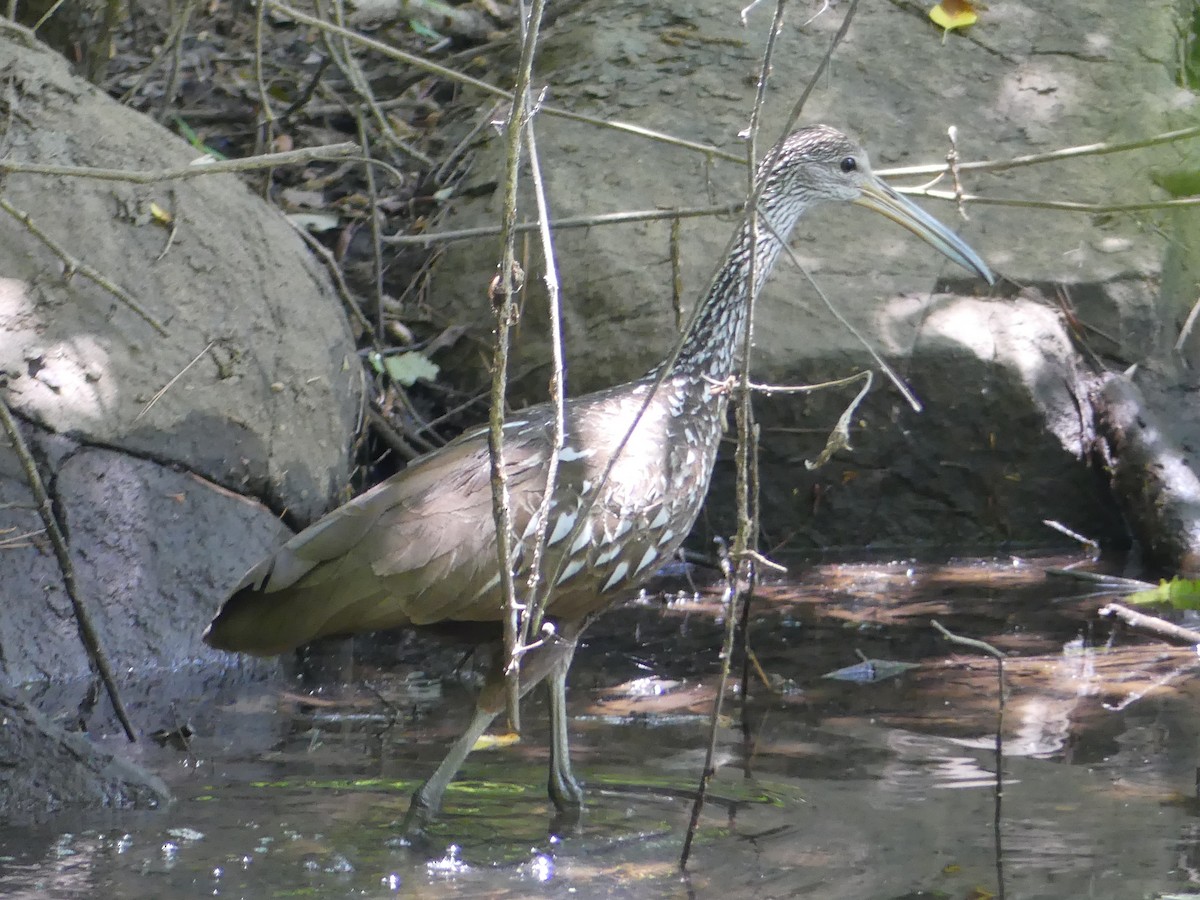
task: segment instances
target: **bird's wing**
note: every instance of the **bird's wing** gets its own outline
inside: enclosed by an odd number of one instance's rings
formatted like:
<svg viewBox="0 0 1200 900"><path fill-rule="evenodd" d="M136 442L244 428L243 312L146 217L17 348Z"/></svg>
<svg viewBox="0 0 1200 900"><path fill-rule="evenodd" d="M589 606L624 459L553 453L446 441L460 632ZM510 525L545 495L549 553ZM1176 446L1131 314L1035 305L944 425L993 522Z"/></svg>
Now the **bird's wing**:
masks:
<svg viewBox="0 0 1200 900"><path fill-rule="evenodd" d="M497 570L494 530L491 526L490 463L486 432L471 432L338 508L292 538L246 574L205 634L205 641L218 648L270 655L323 636L440 621L452 606L456 619L497 620L502 612L488 587ZM514 494L528 499L514 505L514 526L523 529L542 492L537 480L544 477L544 458L532 430L529 439L506 443L506 468Z"/></svg>

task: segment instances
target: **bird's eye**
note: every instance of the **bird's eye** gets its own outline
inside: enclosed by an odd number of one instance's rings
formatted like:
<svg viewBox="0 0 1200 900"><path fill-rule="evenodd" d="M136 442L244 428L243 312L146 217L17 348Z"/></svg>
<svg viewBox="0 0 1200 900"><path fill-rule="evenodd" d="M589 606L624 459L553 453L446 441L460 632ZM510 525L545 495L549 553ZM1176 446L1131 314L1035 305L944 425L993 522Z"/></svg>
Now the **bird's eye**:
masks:
<svg viewBox="0 0 1200 900"><path fill-rule="evenodd" d="M840 166L842 172L848 174L858 169L858 165L856 159L853 157L846 157L841 161Z"/></svg>

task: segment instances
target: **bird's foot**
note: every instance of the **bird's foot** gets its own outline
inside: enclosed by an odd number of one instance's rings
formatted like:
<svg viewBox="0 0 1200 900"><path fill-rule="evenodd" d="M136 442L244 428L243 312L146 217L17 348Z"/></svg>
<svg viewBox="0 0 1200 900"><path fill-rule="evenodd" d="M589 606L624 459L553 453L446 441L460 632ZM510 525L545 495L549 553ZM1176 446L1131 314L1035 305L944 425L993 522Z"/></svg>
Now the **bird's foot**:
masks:
<svg viewBox="0 0 1200 900"><path fill-rule="evenodd" d="M580 831L580 824L583 809L581 805L564 808L559 807L550 821L548 832L552 838L564 838L576 834Z"/></svg>
<svg viewBox="0 0 1200 900"><path fill-rule="evenodd" d="M437 814L440 804L430 799L426 794L426 785L422 785L414 794L401 826L402 834L414 843L424 838L426 828Z"/></svg>
<svg viewBox="0 0 1200 900"><path fill-rule="evenodd" d="M549 795L555 807L556 812L550 823L550 835L559 837L568 835L578 831L583 805L583 788L569 770L561 770L553 768L549 784Z"/></svg>
<svg viewBox="0 0 1200 900"><path fill-rule="evenodd" d="M561 813L567 813L573 810L577 814L583 804L584 792L582 787L570 771L561 771L556 769L551 772L549 783L549 795L557 810Z"/></svg>

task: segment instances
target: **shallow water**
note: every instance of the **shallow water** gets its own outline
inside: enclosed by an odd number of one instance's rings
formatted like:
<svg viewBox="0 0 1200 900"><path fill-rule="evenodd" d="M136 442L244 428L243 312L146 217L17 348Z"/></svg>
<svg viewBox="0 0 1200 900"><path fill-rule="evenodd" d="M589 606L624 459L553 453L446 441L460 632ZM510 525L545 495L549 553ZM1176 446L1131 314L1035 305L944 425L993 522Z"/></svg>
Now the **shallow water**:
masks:
<svg viewBox="0 0 1200 900"><path fill-rule="evenodd" d="M589 795L582 821L555 838L545 790L545 707L528 703L523 743L471 755L425 845L409 846L396 831L413 790L467 719L466 689L421 677L408 666L360 667L353 691L306 699L289 684L261 684L176 703L195 731L182 747L138 744L139 761L166 777L178 799L167 810L62 816L35 828L0 828L0 895L18 897L798 897L896 900L909 897L1116 898L1200 895L1200 804L1196 794L1200 658L1192 651L1117 632L1094 612L1104 602L1082 585L1044 577L1042 567L1069 562L1054 560L809 567L802 578L767 587L756 602L751 642L771 691L754 675L744 709L735 679L718 735L718 768L686 878L676 867L707 736L721 628L715 595L630 604L598 621L576 659L571 698L573 759ZM1007 651L1002 793L996 787L997 672L994 660L947 644L930 626L930 620ZM859 681L821 677L860 662L859 654L914 665L886 678L883 665L854 669Z"/></svg>

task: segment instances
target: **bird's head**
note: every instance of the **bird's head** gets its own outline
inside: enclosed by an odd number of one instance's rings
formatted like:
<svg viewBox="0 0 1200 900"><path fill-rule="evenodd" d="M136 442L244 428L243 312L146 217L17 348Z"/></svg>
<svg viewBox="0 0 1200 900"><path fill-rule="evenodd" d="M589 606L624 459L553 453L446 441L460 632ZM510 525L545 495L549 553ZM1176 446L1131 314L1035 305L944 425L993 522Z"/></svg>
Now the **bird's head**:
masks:
<svg viewBox="0 0 1200 900"><path fill-rule="evenodd" d="M958 264L978 274L991 284L995 278L980 257L946 227L873 174L866 151L850 137L828 126L814 125L797 130L784 139L778 157L771 166L769 156L759 177L765 181L759 208L769 212L778 208L804 208L818 203L834 201L849 202L874 210L908 229Z"/></svg>

